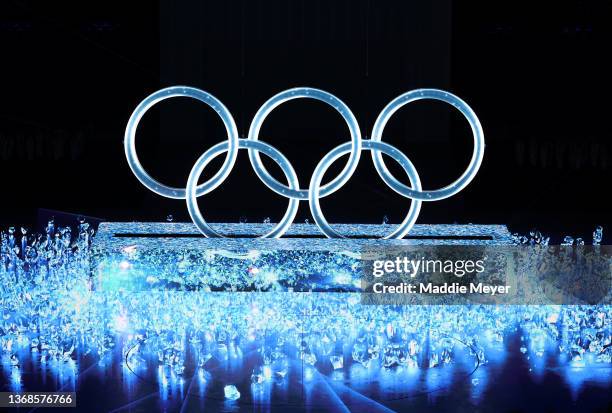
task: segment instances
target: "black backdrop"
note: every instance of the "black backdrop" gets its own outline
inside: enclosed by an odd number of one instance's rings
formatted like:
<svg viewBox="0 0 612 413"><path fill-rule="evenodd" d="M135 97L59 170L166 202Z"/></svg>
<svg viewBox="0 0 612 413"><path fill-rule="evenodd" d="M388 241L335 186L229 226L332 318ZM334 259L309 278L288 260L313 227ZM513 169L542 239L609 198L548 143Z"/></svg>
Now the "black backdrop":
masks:
<svg viewBox="0 0 612 413"><path fill-rule="evenodd" d="M612 3L596 1L531 2L527 1L465 2L446 0L437 2L353 0L335 1L164 1L158 2L87 2L67 4L39 1L4 1L0 6L0 35L2 94L0 98L0 170L2 185L0 225L36 225L39 207L116 220L162 220L170 213L178 220L188 220L184 202L161 199L143 188L132 175L123 156L123 130L132 110L142 98L159 88L175 84L189 84L212 92L230 108L243 136L257 108L270 96L290 86L315 86L333 92L351 107L367 137L378 113L391 98L416 87L443 87L463 97L479 114L487 142L485 160L477 178L459 196L423 206L419 222L503 223L520 232L536 227L550 233L571 233L586 237L596 225L610 226L611 127L608 118L612 65L607 57L610 51ZM449 107L434 102L419 102L401 110L389 123L384 139L404 150L417 167L425 188L441 187L459 175L470 159L472 144L467 123ZM137 141L142 162L155 177L168 184L184 185L190 168L201 153L224 136L221 122L202 104L175 98L150 111L142 122ZM319 102L291 102L275 111L264 125L261 138L280 148L294 165L304 187L319 158L349 136L339 116ZM279 219L287 203L259 182L242 152L233 173L221 188L200 200L205 217L223 221ZM375 173L368 154L364 155L357 173L344 188L322 203L328 218L336 222L380 222L386 214L391 222L399 222L409 203L385 187ZM307 204L302 204L299 220L309 219Z"/></svg>

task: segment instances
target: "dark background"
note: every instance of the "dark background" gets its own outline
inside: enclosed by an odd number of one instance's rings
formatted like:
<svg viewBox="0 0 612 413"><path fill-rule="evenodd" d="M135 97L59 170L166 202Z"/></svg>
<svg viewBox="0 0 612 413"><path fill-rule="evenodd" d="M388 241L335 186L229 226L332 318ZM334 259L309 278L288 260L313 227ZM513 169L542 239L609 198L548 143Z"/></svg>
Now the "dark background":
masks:
<svg viewBox="0 0 612 413"><path fill-rule="evenodd" d="M243 0L222 2L162 0L158 2L91 2L3 1L0 6L1 93L0 98L0 175L2 180L0 225L40 226L41 208L114 220L165 220L169 213L177 220L189 220L184 202L163 199L147 191L130 172L123 151L123 132L130 114L140 100L161 87L179 84L196 86L214 94L233 112L240 134L245 136L255 111L269 97L289 87L310 86L325 89L347 102L357 118L364 136L368 136L379 111L395 96L418 87L445 88L466 100L481 118L487 144L484 163L476 179L459 196L423 206L419 223L506 223L515 232L537 228L552 234L570 233L588 238L596 224L610 229L610 173L612 158L610 118L612 2L597 1L532 2L528 1L463 2L447 0L435 2L358 0L328 1ZM467 121L443 103L419 102L402 109L391 119L383 138L403 150L416 165L425 188L438 188L456 179L468 163L473 145ZM167 184L183 186L194 162L204 150L225 137L222 124L205 104L174 98L152 109L141 123L137 140L140 159L153 176ZM262 128L261 139L276 145L293 163L304 188L320 157L348 138L347 128L337 113L318 101L294 101L274 111ZM399 222L410 203L387 188L375 173L368 153L364 153L357 173L343 189L321 202L330 222L381 222L386 214L391 222ZM287 202L260 184L242 150L236 167L223 186L200 200L203 213L211 221L280 219ZM302 203L298 220L310 219L307 204Z"/></svg>

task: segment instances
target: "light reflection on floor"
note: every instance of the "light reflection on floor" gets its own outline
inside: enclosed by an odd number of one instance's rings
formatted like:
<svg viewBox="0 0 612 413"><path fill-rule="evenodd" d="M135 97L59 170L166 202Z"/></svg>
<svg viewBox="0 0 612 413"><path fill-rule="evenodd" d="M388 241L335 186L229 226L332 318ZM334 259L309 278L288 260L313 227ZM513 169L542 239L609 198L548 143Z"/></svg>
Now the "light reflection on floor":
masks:
<svg viewBox="0 0 612 413"><path fill-rule="evenodd" d="M114 336L113 349L101 355L90 349L83 329L66 343L48 343L32 352L32 336L26 332L14 334L9 353L5 334L3 338L2 381L4 390L17 391L36 389L91 392L96 383L114 386L123 396L105 401L109 411L124 406L135 409L154 400L161 406L179 406L189 400L237 411L249 404L290 406L367 405L381 412L424 396L433 406L459 383L467 390L466 397L477 407L512 370L526 371L532 385L547 391L569 391L572 400L578 400L583 387L608 389L612 382L611 363L603 355L610 355L610 306L584 307L411 307L379 308L361 305L347 293L234 293L194 293L166 292L160 295L105 293L100 297L89 297L80 303L78 312ZM226 385L235 385L240 394L239 400L226 400L223 391ZM551 374L558 376L563 384L563 389L549 389L547 381ZM598 336L602 342L598 344L584 342L584 333ZM355 350L355 343L366 343L365 355ZM329 314L309 313L315 308L329 308ZM581 322L564 325L562 321L582 317ZM549 323L551 312L561 313L554 323ZM598 320L599 327L589 326L586 320ZM454 319L454 324L434 322L440 320ZM67 357L60 350L69 351L73 343L75 348ZM432 312L442 312L445 317L431 317ZM336 366L330 360L335 354ZM38 341L47 343L39 334Z"/></svg>
<svg viewBox="0 0 612 413"><path fill-rule="evenodd" d="M87 269L87 256L66 257L59 246L46 252L58 265L0 266L0 367L0 391L77 391L79 411L186 411L206 408L212 411L237 411L270 410L269 405L280 411L414 411L497 410L574 411L573 402L603 409L612 402L611 320L612 306L361 306L358 292L299 293L272 289L268 292L226 292L159 290L130 292L121 289L121 278L110 290L95 290L98 284ZM117 265L117 274L131 270L128 262ZM323 262L327 266L339 264L333 259ZM144 282L155 274L141 274ZM267 284L278 282L265 277Z"/></svg>

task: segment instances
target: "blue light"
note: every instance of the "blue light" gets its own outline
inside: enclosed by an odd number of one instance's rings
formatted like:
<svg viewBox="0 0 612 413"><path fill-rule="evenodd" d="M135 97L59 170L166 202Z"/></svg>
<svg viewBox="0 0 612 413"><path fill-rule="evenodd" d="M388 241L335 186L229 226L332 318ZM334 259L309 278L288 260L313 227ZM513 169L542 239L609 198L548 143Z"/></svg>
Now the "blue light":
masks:
<svg viewBox="0 0 612 413"><path fill-rule="evenodd" d="M102 372L120 359L127 392L142 381L152 380L162 401L190 393L224 400L224 387L233 385L244 400L246 395L265 403L279 395L304 389L306 398L324 381L370 397L405 397L441 389L454 380L464 381L475 404L494 382L497 369L509 362L527 370L529 379L536 383L549 373L559 374L576 398L586 382L608 387L612 381L611 338L612 306L376 306L362 305L358 292L291 292L265 288L241 292L198 290L187 282L203 278L188 251L162 251L144 267L136 258L145 256L145 248L131 244L114 249L117 255L106 254L92 275L89 251L74 254L65 249L63 259L51 264L0 266L0 285L7 286L0 293L0 353L2 379L14 389L23 388L24 374L39 375L52 388L76 389L87 368ZM272 254L263 250L247 259L218 257L196 261L209 271L206 276L235 286L261 278L261 286L290 284L286 269L300 259L300 268L322 274L336 284L348 285L355 280L349 274L356 258L345 254L328 255L326 260L311 261L307 254ZM146 279L155 275L161 288L131 291L121 283L128 277ZM255 371L261 372L261 387L254 387L250 379ZM180 261L188 263L181 275L175 270ZM240 261L235 267L218 265L228 260ZM122 272L119 263L129 260L131 265ZM102 282L109 282L118 288L100 288ZM234 274L234 268L258 268ZM165 288L175 282L181 287ZM378 383L375 395L371 383Z"/></svg>

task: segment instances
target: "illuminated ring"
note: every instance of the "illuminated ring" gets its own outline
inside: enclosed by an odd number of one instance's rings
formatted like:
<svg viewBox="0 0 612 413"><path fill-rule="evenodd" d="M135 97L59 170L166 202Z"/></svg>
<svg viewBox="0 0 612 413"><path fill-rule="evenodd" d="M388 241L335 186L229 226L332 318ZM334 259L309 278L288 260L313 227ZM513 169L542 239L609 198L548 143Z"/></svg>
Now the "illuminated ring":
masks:
<svg viewBox="0 0 612 413"><path fill-rule="evenodd" d="M139 161L135 146L135 137L138 124L145 113L158 102L173 97L188 97L196 99L208 105L217 112L224 124L228 138L227 144L229 148L225 161L218 172L206 182L198 186L197 191L198 196L208 193L220 185L228 176L236 161L238 150L238 134L235 122L230 112L219 100L209 93L196 88L181 86L175 86L160 90L148 96L137 106L130 118L125 132L124 147L127 160L132 172L143 185L152 191L162 196L173 199L185 199L185 189L168 186L157 181L148 174Z"/></svg>
<svg viewBox="0 0 612 413"><path fill-rule="evenodd" d="M335 148L331 151L320 161L315 170L309 186L309 203L311 212L316 223L323 233L330 238L345 238L329 225L322 212L319 201L320 197L319 193L321 189L320 184L325 173L334 162L343 155L351 151L349 142ZM406 172L413 187L420 191L421 185L417 171L409 159L399 150L393 146L382 142L367 140L363 140L362 145L363 149L384 153L390 156L402 166ZM385 239L402 238L410 231L417 219L420 211L421 204L421 200L412 200L410 208L403 222L391 233L383 237ZM404 196L407 186L398 181L388 185L396 192Z"/></svg>
<svg viewBox="0 0 612 413"><path fill-rule="evenodd" d="M212 147L199 158L190 172L186 188L186 200L189 213L192 220L199 230L207 237L224 237L212 229L204 219L200 211L197 201L197 182L201 174L207 165L221 153L228 151L229 142L221 142ZM261 151L275 161L281 168L289 183L288 190L299 188L298 178L293 168L288 160L274 147L264 142L243 139L239 139L238 149ZM290 198L288 207L281 221L270 231L260 238L279 238L285 233L292 223L296 215L299 204L299 200Z"/></svg>
<svg viewBox="0 0 612 413"><path fill-rule="evenodd" d="M446 91L435 89L417 89L403 94L391 101L380 113L374 125L371 140L376 141L381 141L384 128L392 115L403 106L414 101L425 99L432 99L449 103L459 110L469 122L473 134L474 142L473 154L469 165L462 175L450 185L434 190L422 190L418 188L405 187L400 194L416 200L433 201L444 199L456 194L469 184L476 175L483 159L485 146L483 130L478 118L472 109L460 98ZM401 184L390 172L385 165L381 152L377 151L371 151L374 162L377 171L386 184L390 186Z"/></svg>
<svg viewBox="0 0 612 413"><path fill-rule="evenodd" d="M351 135L350 150L351 154L346 165L337 177L325 185L321 187L321 198L329 195L336 191L348 181L356 169L359 161L361 150L361 133L356 119L349 107L335 96L325 91L313 88L302 87L287 90L275 95L263 104L256 114L249 128L248 140L257 141L264 119L278 106L290 100L301 98L310 98L322 101L328 104L338 111L348 125ZM263 164L258 152L249 149L249 158L258 177L273 191L293 199L308 199L309 190L304 189L292 189L281 183L271 176Z"/></svg>

